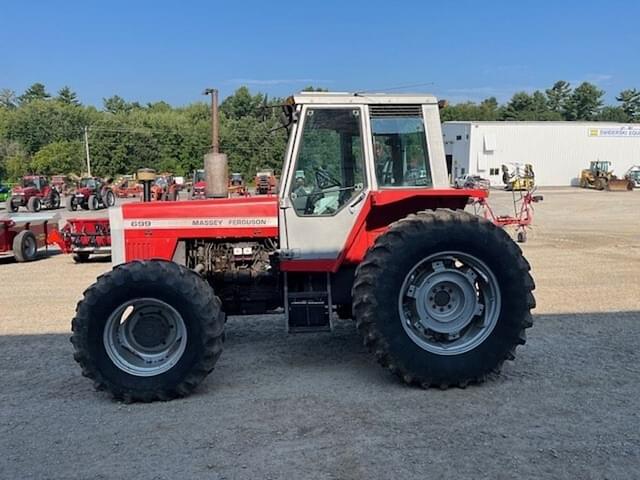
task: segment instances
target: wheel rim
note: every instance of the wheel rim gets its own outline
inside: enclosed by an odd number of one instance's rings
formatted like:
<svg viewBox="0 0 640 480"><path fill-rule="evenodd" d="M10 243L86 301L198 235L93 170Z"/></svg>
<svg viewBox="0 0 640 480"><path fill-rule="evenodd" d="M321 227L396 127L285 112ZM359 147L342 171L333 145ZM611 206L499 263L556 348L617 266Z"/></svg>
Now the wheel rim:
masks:
<svg viewBox="0 0 640 480"><path fill-rule="evenodd" d="M151 298L141 298L125 302L111 314L106 323L103 336L103 342L108 356L118 368L132 375L143 377L156 376L169 370L180 360L186 348L187 338L187 332L185 323L181 315L173 307L162 301Z"/></svg>
<svg viewBox="0 0 640 480"><path fill-rule="evenodd" d="M441 355L457 355L470 351L482 343L492 332L497 322L501 306L501 296L497 279L485 263L473 256L462 252L442 252L428 257L417 263L406 276L399 294L399 313L403 327L412 341L425 350Z"/></svg>
<svg viewBox="0 0 640 480"><path fill-rule="evenodd" d="M37 251L37 247L36 242L34 238L29 236L26 236L24 240L24 250L23 250L25 258L31 258L35 255Z"/></svg>

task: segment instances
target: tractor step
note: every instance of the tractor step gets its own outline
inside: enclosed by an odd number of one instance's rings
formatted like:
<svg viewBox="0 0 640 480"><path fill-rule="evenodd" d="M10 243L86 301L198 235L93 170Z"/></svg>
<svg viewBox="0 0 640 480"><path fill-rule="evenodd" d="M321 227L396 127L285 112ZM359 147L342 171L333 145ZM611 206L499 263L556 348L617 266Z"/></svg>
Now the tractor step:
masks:
<svg viewBox="0 0 640 480"><path fill-rule="evenodd" d="M331 331L331 314L332 310L329 275L324 273L316 274L306 274L286 273L285 278L285 314L287 321L287 332L292 333Z"/></svg>

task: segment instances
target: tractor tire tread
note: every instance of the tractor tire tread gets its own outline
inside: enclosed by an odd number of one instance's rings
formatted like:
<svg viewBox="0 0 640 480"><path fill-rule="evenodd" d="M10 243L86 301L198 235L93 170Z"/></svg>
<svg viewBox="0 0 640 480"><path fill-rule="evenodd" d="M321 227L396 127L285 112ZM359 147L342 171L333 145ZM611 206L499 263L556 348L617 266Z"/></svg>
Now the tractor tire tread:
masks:
<svg viewBox="0 0 640 480"><path fill-rule="evenodd" d="M391 259L395 248L401 248L401 242L410 234L428 229L433 235L444 234L444 230L453 222L459 225L482 226L489 231L497 248L507 251L511 258L517 258L512 267L522 279L527 292L526 305L529 309L535 308L535 300L532 292L535 288L535 283L530 273L530 264L523 258L521 249L504 231L485 219L460 210L436 209L412 214L391 224L387 232L379 236L357 269L352 290L353 310L356 321L356 327L362 336L364 345L373 353L380 364L408 384L425 388L436 387L442 389L453 387L465 388L469 385L483 383L490 375L499 373L505 360L514 360L516 345L524 345L526 341L526 329L533 327L532 314L528 310L520 320L519 331L513 345L496 364L486 371L470 377L459 378L454 381L445 381L436 378L420 377L410 372L391 355L387 341L380 332L375 323L379 302L374 293L379 273L383 272Z"/></svg>
<svg viewBox="0 0 640 480"><path fill-rule="evenodd" d="M72 335L70 340L74 347L74 359L81 365L82 375L93 380L96 390L109 392L114 399L129 403L138 401L147 403L157 400L165 401L189 395L213 369L222 351L223 343L224 315L221 310L221 302L210 287L194 272L169 261L152 260L154 261L136 261L116 266L113 270L100 275L95 283L84 291L83 298L76 306L76 313L72 321ZM129 389L116 384L102 374L88 345L89 326L92 320L90 308L112 289L129 282L148 280L150 262L158 269L153 273L157 279L163 279L185 299L189 299L198 312L199 318L207 320L200 323L200 335L196 340L199 344L200 353L186 375L173 386L147 390Z"/></svg>

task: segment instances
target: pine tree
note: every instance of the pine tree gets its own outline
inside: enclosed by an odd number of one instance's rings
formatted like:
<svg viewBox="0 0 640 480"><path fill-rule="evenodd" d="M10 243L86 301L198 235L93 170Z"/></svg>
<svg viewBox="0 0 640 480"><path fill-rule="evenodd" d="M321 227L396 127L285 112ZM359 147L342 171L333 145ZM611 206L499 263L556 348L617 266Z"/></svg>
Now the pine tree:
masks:
<svg viewBox="0 0 640 480"><path fill-rule="evenodd" d="M77 100L77 96L75 92L71 90L68 86L65 86L59 90L56 99L58 102L68 105L79 105L79 101Z"/></svg>
<svg viewBox="0 0 640 480"><path fill-rule="evenodd" d="M617 102L621 102L621 108L628 116L630 120L636 122L640 121L640 92L635 89L628 89L621 92L616 98Z"/></svg>
<svg viewBox="0 0 640 480"><path fill-rule="evenodd" d="M41 83L34 83L19 98L20 104L25 104L35 100L46 100L52 96L46 92L45 85Z"/></svg>

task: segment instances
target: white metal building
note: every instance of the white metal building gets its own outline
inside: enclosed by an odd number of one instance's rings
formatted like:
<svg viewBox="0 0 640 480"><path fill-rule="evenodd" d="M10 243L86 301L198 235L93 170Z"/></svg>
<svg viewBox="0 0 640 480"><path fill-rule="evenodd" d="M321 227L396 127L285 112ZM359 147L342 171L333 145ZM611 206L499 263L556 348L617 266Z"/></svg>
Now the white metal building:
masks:
<svg viewBox="0 0 640 480"><path fill-rule="evenodd" d="M443 131L447 164L452 178L468 173L477 174L490 179L492 185L502 185L501 165L507 163L532 164L536 177L536 184L542 186L558 186L577 185L580 170L588 167L590 162L596 160L610 161L615 174L622 177L632 165L640 165L640 125L597 122L444 122Z"/></svg>

